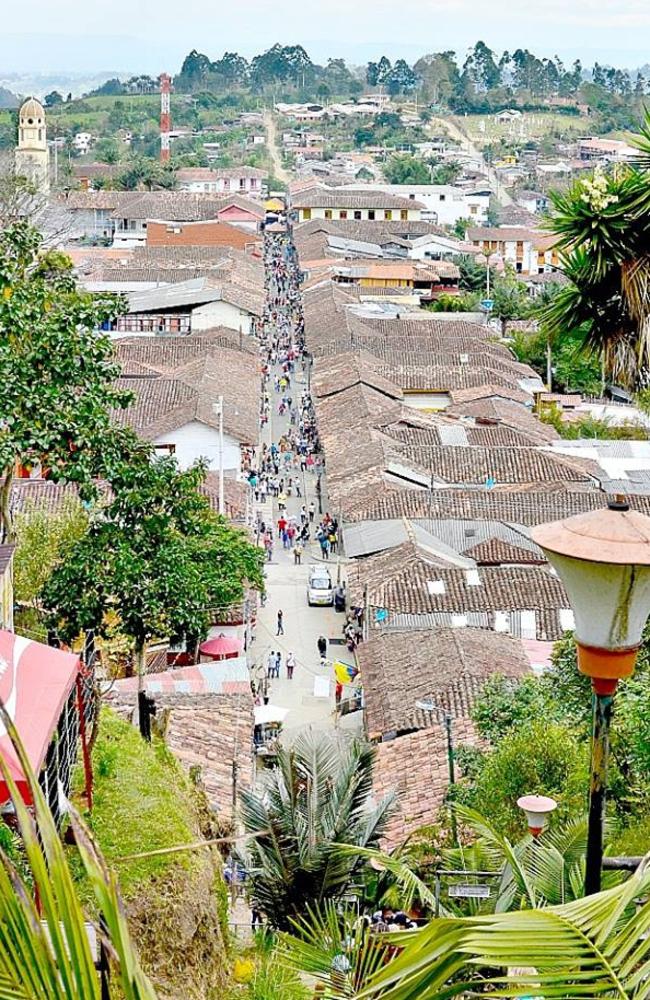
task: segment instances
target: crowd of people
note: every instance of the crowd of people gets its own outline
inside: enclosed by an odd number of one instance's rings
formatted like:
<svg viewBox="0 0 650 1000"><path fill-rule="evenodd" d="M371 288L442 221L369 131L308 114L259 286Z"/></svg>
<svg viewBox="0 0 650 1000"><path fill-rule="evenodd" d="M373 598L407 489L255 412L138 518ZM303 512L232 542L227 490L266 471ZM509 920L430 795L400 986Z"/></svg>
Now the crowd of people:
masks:
<svg viewBox="0 0 650 1000"><path fill-rule="evenodd" d="M290 226L272 226L266 230L264 245L266 308L260 343L262 385L261 390L260 425L263 429L269 422L272 406L279 416L288 417L286 428L277 440L262 445L257 459L253 459L248 469L249 481L257 503L264 503L269 496L275 498L280 516L275 524L259 518L257 527L258 539L265 549L268 561L272 560L276 544L292 551L296 565L301 562L304 547L310 539L315 512L315 502L303 504L300 517L287 513L287 498L306 499L309 485L313 485L318 496L323 468L314 411L309 392L297 384L297 373L305 370L304 347L304 321L300 288L300 271Z"/></svg>

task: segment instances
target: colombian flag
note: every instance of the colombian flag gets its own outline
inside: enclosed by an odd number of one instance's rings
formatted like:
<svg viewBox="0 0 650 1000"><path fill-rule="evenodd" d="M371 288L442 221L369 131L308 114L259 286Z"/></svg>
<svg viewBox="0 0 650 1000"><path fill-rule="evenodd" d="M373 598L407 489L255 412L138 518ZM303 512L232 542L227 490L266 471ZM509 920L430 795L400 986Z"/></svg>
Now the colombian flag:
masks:
<svg viewBox="0 0 650 1000"><path fill-rule="evenodd" d="M335 661L333 665L336 680L342 684L350 684L357 676L359 672L355 666L339 661Z"/></svg>

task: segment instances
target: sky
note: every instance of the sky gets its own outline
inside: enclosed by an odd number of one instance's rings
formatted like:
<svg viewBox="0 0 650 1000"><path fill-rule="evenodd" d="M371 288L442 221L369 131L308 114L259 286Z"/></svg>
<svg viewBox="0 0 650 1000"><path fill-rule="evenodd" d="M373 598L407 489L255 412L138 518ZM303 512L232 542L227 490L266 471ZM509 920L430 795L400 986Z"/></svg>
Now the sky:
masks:
<svg viewBox="0 0 650 1000"><path fill-rule="evenodd" d="M567 62L579 56L586 66L598 61L633 69L650 60L650 3L646 0L540 0L516 4L509 0L305 0L240 0L233 4L219 0L51 0L2 0L2 31L0 35L0 78L9 73L66 71L84 73L105 71L176 72L186 52L195 47L215 60L227 49L249 57L277 42L303 45L315 61L323 62L331 55L343 56L351 64L361 64L384 53L413 61L426 52L454 49L462 61L469 47L479 38L495 49L529 48L539 55L558 55Z"/></svg>

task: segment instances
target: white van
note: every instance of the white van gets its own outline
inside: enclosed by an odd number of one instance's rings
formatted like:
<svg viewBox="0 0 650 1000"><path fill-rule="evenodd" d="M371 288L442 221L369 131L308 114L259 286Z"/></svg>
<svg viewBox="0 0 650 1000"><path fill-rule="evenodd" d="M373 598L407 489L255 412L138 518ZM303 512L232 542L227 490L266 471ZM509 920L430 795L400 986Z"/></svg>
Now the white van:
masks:
<svg viewBox="0 0 650 1000"><path fill-rule="evenodd" d="M307 592L308 605L332 606L334 602L334 589L329 572L326 567L316 564L311 566L310 565Z"/></svg>

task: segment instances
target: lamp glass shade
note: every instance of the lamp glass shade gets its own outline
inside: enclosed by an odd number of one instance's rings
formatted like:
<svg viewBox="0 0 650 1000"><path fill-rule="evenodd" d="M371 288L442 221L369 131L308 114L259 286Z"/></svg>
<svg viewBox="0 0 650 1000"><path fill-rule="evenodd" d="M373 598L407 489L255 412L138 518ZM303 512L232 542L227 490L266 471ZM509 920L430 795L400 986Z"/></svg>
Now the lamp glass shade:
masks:
<svg viewBox="0 0 650 1000"><path fill-rule="evenodd" d="M596 649L616 652L636 648L640 643L644 626L650 614L650 566L590 561L547 550L544 550L548 560L555 568L565 587L574 613L576 639L581 644Z"/></svg>
<svg viewBox="0 0 650 1000"><path fill-rule="evenodd" d="M530 795L520 797L517 801L517 805L524 811L529 829L533 834L539 834L547 825L551 812L555 810L557 806L557 802L552 798L545 796Z"/></svg>

